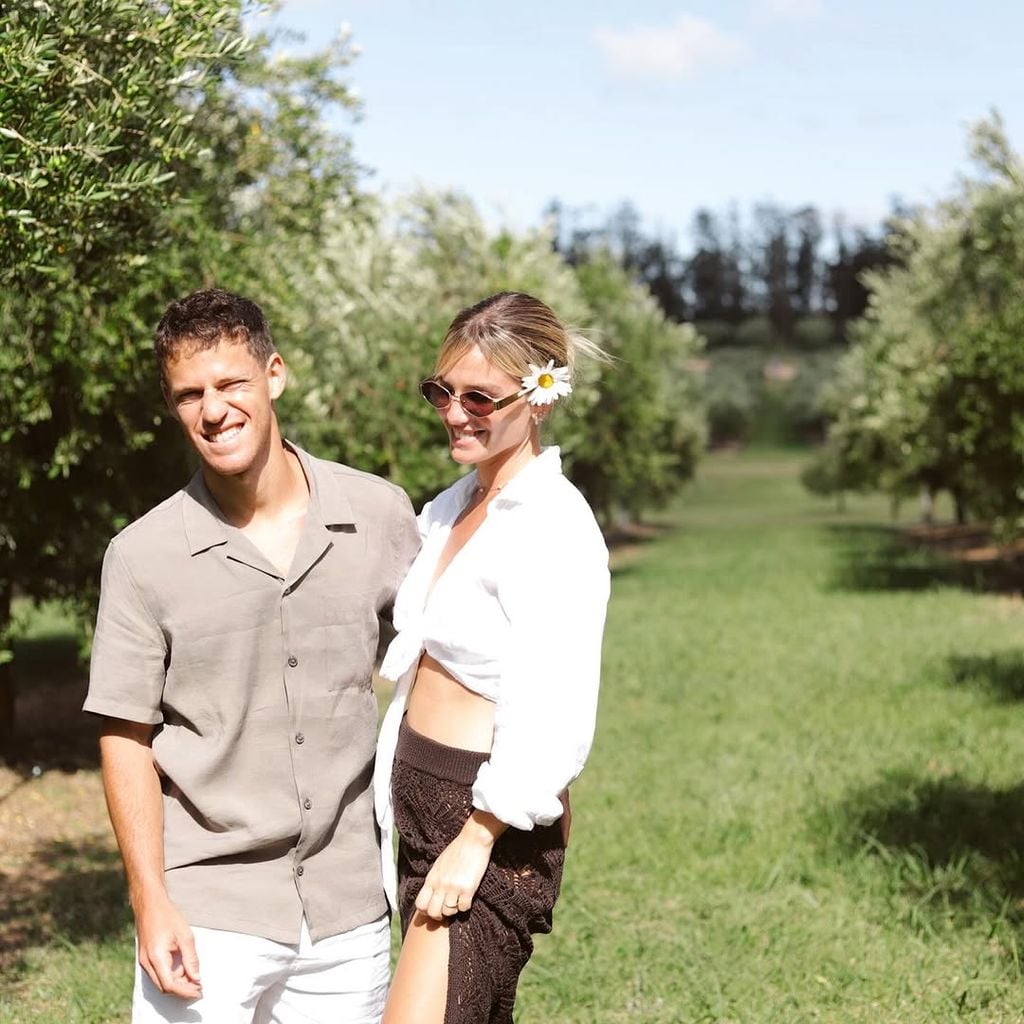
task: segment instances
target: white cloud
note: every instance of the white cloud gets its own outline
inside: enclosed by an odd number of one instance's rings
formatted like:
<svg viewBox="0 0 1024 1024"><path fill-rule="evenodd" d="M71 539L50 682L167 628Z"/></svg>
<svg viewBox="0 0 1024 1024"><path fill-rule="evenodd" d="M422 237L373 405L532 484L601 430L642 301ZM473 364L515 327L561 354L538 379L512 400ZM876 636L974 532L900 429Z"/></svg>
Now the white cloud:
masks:
<svg viewBox="0 0 1024 1024"><path fill-rule="evenodd" d="M336 10L339 6L331 0L278 0L275 7L286 12L318 12L322 10L329 12ZM346 7L359 6L370 6L375 0L350 0Z"/></svg>
<svg viewBox="0 0 1024 1024"><path fill-rule="evenodd" d="M639 26L624 30L596 29L594 39L613 71L622 76L663 79L690 79L708 71L737 64L746 56L746 46L742 40L719 29L707 19L690 15L682 15L671 25L664 27Z"/></svg>
<svg viewBox="0 0 1024 1024"><path fill-rule="evenodd" d="M759 17L768 20L802 21L817 18L823 13L822 0L754 0L754 14Z"/></svg>

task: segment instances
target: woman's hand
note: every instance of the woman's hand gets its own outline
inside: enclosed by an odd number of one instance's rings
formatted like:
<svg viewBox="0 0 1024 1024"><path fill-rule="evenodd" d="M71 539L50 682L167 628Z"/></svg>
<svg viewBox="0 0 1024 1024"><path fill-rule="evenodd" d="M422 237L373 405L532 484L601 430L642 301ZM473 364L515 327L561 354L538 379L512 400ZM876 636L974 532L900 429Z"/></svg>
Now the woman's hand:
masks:
<svg viewBox="0 0 1024 1024"><path fill-rule="evenodd" d="M489 862L494 843L508 826L486 811L474 810L458 835L442 852L432 866L415 901L416 908L430 918L438 921L470 909L474 896Z"/></svg>

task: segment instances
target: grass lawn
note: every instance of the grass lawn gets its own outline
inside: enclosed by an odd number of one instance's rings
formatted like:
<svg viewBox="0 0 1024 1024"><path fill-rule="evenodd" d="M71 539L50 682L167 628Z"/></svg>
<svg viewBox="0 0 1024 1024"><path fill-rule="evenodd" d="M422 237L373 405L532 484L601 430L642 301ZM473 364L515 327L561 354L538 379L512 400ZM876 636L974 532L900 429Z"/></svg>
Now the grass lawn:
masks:
<svg viewBox="0 0 1024 1024"><path fill-rule="evenodd" d="M656 538L618 554L606 643L602 712L592 760L573 792L574 834L554 934L541 938L520 987L518 1024L660 1022L1017 1022L1024 997L1018 945L1024 933L1024 610L1019 598L981 592L983 573L951 566L893 541L884 501L853 499L844 515L801 491L798 458L782 452L712 456ZM38 779L0 775L0 888L0 956L0 1023L127 1022L131 934L102 818L96 773L47 771ZM79 835L69 823L9 854L18 826L68 804L84 807Z"/></svg>

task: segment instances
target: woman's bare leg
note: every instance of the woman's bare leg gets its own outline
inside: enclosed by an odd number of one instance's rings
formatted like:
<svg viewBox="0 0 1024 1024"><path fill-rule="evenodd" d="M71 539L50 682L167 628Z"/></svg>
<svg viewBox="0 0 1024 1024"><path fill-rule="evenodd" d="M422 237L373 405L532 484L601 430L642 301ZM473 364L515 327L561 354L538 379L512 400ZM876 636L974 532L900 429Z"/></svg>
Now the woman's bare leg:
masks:
<svg viewBox="0 0 1024 1024"><path fill-rule="evenodd" d="M443 1024L447 999L449 952L449 935L447 925L429 918L419 911L415 912L404 939L385 1007L382 1024Z"/></svg>

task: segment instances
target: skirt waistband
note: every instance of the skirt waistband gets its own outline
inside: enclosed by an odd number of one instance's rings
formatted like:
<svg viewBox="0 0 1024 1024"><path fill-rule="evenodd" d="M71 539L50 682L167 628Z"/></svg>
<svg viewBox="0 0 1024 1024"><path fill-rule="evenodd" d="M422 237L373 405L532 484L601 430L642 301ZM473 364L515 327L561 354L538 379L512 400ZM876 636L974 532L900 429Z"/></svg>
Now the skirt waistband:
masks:
<svg viewBox="0 0 1024 1024"><path fill-rule="evenodd" d="M412 729L403 716L399 731L395 759L411 767L463 786L472 786L482 765L489 760L489 753L469 750L449 746L426 737Z"/></svg>

